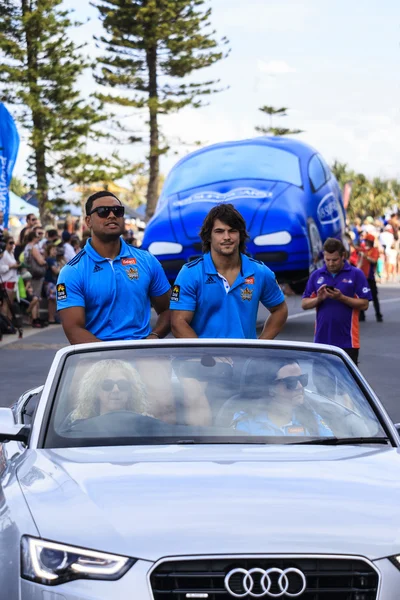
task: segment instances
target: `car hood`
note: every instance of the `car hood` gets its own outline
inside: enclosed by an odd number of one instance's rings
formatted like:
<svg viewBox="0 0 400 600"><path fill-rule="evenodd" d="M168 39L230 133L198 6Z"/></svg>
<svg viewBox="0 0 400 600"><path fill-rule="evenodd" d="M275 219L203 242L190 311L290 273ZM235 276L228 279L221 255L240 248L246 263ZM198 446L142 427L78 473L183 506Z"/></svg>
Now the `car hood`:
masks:
<svg viewBox="0 0 400 600"><path fill-rule="evenodd" d="M333 553L362 555L372 559L400 553L398 508L400 504L399 450L374 446L363 447L285 446L214 446L174 446L95 448L60 450L27 450L25 459L18 470L19 482L40 534L44 538L150 560L170 555L276 553Z"/></svg>

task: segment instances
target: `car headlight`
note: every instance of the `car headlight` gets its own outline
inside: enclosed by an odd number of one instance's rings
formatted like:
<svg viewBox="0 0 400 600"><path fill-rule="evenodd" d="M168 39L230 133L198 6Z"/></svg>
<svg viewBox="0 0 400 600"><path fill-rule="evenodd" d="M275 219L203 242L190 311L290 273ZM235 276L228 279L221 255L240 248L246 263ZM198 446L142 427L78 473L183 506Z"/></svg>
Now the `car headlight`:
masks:
<svg viewBox="0 0 400 600"><path fill-rule="evenodd" d="M280 231L272 233L262 235L254 237L254 244L258 246L279 245L285 245L289 244L292 240L291 234L287 231Z"/></svg>
<svg viewBox="0 0 400 600"><path fill-rule="evenodd" d="M181 244L172 242L152 242L149 246L148 251L154 255L177 254L182 253L183 247Z"/></svg>
<svg viewBox="0 0 400 600"><path fill-rule="evenodd" d="M135 559L76 547L26 536L21 539L21 573L23 578L46 585L58 585L76 579L86 579L117 580L134 564Z"/></svg>

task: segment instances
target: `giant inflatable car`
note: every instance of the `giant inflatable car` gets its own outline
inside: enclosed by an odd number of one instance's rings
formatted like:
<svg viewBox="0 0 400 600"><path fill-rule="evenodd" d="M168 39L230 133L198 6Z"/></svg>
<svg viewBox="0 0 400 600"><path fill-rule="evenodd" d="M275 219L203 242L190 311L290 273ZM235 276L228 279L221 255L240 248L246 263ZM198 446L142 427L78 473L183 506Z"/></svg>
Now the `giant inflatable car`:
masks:
<svg viewBox="0 0 400 600"><path fill-rule="evenodd" d="M206 214L217 203L232 203L245 218L250 238L247 247L248 253L269 266L276 274L278 281L291 283L295 291L301 292L310 271L315 268L320 257L323 242L329 237L343 238L345 222L345 213L338 183L324 160L316 150L303 142L283 137L260 137L252 139L213 145L190 154L178 162L167 178L154 215L146 228L143 245L160 260L170 281L174 280L183 264L201 255L200 227Z"/></svg>

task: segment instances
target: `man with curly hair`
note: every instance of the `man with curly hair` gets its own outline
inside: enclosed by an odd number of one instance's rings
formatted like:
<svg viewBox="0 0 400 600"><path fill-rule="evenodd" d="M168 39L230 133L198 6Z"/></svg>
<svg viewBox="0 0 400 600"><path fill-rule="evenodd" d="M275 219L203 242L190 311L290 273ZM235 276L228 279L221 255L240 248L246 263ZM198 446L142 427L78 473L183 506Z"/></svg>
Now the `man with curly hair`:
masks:
<svg viewBox="0 0 400 600"><path fill-rule="evenodd" d="M267 266L245 254L245 244L248 237L245 220L232 204L218 204L209 212L204 221L200 232L204 256L183 266L174 284L170 303L172 331L175 337L182 338L206 337L211 338L257 338L256 328L258 307L260 301L271 313L264 325L259 339L274 339L286 322L288 312L284 296L276 281L275 275Z"/></svg>

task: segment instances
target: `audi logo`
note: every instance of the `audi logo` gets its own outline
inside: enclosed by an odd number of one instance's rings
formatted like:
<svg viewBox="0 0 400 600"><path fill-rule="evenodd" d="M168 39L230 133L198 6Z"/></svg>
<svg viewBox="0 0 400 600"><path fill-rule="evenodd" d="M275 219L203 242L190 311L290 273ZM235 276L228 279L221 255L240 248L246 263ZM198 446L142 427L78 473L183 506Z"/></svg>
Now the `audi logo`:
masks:
<svg viewBox="0 0 400 600"><path fill-rule="evenodd" d="M233 596L237 598L243 598L247 596L258 598L268 597L273 598L278 598L285 595L291 598L299 597L306 589L306 579L304 574L297 568L288 568L284 570L277 568L270 568L266 570L259 568L253 568L249 570L237 568L230 571L226 576L224 580L224 584L227 591Z"/></svg>

